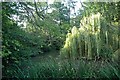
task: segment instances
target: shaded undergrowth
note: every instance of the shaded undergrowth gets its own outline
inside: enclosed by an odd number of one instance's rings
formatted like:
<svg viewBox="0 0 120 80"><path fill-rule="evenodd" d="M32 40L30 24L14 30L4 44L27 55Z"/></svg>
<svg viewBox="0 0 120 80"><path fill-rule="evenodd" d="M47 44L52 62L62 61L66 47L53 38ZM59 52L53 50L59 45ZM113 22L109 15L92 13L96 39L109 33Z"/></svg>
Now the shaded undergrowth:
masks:
<svg viewBox="0 0 120 80"><path fill-rule="evenodd" d="M18 66L19 65L12 65L8 67L7 66L5 71L6 71L4 75L7 75L2 77L7 78L110 78L108 79L113 78L119 78L120 80L120 73L119 64L115 62L104 60L95 61L93 60L90 61L81 59L82 60L76 60L64 59L62 60L58 58L57 59L53 59L52 57L50 58L49 58L41 60L37 63L34 62L30 60L25 62Z"/></svg>

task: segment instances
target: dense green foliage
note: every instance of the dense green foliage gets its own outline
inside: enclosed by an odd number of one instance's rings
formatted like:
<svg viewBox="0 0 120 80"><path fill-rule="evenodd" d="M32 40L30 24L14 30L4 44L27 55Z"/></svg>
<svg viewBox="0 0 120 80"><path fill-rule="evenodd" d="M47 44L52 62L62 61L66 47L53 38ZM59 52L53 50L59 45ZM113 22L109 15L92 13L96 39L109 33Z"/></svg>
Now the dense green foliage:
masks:
<svg viewBox="0 0 120 80"><path fill-rule="evenodd" d="M61 37L64 35L60 33L60 28L54 21L50 21L51 19L44 18L47 20L40 20L39 21L39 17L36 14L36 16L38 19L37 21L36 18L35 18L31 16L33 19L33 20L28 19L28 21L25 29L21 27L24 27L24 25L19 25L20 23L18 22L21 22L23 24L22 22L26 20L20 19L13 19L16 18L11 16L18 15L21 19L22 17L29 18L31 17L28 17L27 13L25 13L25 11L26 10L22 9L23 11L22 13L19 9L24 8L24 7L27 4L25 3L3 3L2 6L3 9L2 14L2 18L3 24L2 22L3 29L2 27L3 41L3 47L2 45L3 50L2 57L3 55L3 60L6 59L5 62L6 60L5 65L9 61L19 61L19 58L23 58L28 57L32 55L40 54L51 50L52 47L52 49L56 49L60 50L59 49L62 44L62 41L64 37ZM50 15L53 14L52 12ZM32 21L36 20L35 22ZM28 5L30 5L29 2ZM56 43L60 42L59 43L59 44ZM25 15L24 15L22 14L26 14ZM39 23L36 22L41 22ZM42 23L42 25L40 24L41 23ZM48 15L47 13L46 15ZM54 24L56 25L53 25ZM48 26L50 27L47 27Z"/></svg>
<svg viewBox="0 0 120 80"><path fill-rule="evenodd" d="M120 2L114 2L110 3L108 2L104 2L80 3L82 7L76 11L75 6L76 1L72 0L64 2L55 2L49 5L48 2L2 2L2 10L0 13L2 12L2 50L2 73L3 78L46 78L50 77L57 78L113 78L120 78L119 60L120 56L120 14ZM34 60L38 57L40 57L38 61ZM52 57L48 57L49 54ZM96 58L100 58L97 61ZM74 12L74 14L71 13ZM1 34L0 37L1 39ZM86 59L83 58L88 58Z"/></svg>
<svg viewBox="0 0 120 80"><path fill-rule="evenodd" d="M65 57L66 55L69 58L73 58L71 57L77 58L75 57L79 58L84 57L91 59L96 57L107 58L105 59L109 58L110 59L115 58L115 60L118 60L120 56L118 52L120 50L119 46L120 48L120 37L119 35L120 33L118 24L116 24L116 26L111 25L107 24L104 18L100 18L102 17L100 13L96 13L98 14L93 14L89 17L84 17L81 21L80 28L78 29L75 27L73 27L71 33L68 33L68 35L66 39L66 42L61 52L61 56Z"/></svg>

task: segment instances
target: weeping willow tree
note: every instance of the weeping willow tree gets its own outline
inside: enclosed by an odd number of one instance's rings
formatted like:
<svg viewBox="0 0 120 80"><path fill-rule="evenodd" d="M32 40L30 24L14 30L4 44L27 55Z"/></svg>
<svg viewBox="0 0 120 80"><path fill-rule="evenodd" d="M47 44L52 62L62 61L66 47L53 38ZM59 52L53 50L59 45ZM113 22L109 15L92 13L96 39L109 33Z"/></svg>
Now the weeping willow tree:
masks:
<svg viewBox="0 0 120 80"><path fill-rule="evenodd" d="M113 57L117 59L118 59L118 55L120 54L120 44L119 40L120 42L119 31L118 26L110 26L110 25L106 23L105 19L99 14L101 13L96 13L98 14L93 14L88 17L84 17L81 21L80 28L76 28L75 26L72 28L71 33L68 33L67 36L64 47L61 50L60 55L63 57L76 59L74 58L82 58L84 57L88 59L93 59L101 57L104 58L113 58Z"/></svg>

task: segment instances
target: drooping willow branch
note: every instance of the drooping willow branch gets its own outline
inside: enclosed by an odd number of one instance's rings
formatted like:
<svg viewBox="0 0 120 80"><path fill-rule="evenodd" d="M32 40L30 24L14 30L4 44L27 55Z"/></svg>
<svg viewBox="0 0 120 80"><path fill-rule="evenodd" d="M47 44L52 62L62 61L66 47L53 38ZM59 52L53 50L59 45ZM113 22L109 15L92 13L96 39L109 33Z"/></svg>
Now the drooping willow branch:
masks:
<svg viewBox="0 0 120 80"><path fill-rule="evenodd" d="M70 58L74 59L86 57L88 59L95 59L106 58L106 59L114 57L115 57L117 61L118 59L119 54L118 54L120 50L119 47L120 45L118 33L119 33L119 29L118 28L120 27L116 26L110 25L110 23L106 23L105 19L102 18L100 13L96 13L98 14L92 14L92 15L88 17L84 17L81 21L80 26L80 28L73 27L71 33L66 34L68 35L66 39L64 47L62 48L60 54L62 58ZM85 22L88 21L87 23Z"/></svg>

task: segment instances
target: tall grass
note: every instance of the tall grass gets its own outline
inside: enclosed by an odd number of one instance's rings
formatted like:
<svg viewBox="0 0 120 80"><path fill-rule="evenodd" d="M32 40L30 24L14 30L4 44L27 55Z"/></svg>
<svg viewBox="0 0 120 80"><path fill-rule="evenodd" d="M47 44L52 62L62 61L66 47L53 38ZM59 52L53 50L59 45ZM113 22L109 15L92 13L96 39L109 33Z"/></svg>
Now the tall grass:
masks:
<svg viewBox="0 0 120 80"><path fill-rule="evenodd" d="M120 72L119 65L114 62L103 61L99 61L95 62L96 61L79 60L71 60L73 59L66 60L68 59L60 60L51 59L47 60L38 62L40 63L35 64L31 61L27 62L27 64L25 63L27 66L23 68L20 68L23 67L23 64L21 65L22 66L12 65L13 66L9 67L5 69L10 71L8 72L6 72L6 76L3 77L6 78L4 77L9 78L19 78L17 79L24 78L119 78L120 80Z"/></svg>

